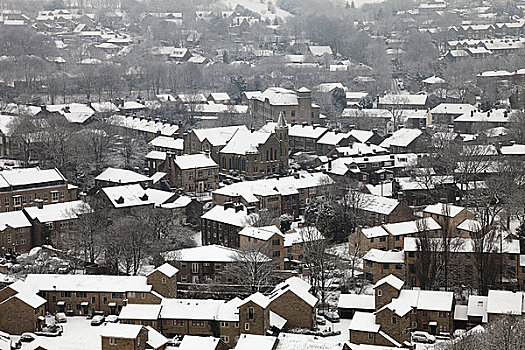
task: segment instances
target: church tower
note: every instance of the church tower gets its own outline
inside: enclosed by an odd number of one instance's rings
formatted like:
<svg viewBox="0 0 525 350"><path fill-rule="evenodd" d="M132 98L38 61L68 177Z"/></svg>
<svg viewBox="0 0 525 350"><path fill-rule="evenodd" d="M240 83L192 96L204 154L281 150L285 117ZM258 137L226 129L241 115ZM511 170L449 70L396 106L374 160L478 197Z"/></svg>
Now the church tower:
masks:
<svg viewBox="0 0 525 350"><path fill-rule="evenodd" d="M289 160L289 133L288 135L289 130L283 112L280 112L277 124L275 127L275 134L279 142L280 171L286 172L288 170Z"/></svg>

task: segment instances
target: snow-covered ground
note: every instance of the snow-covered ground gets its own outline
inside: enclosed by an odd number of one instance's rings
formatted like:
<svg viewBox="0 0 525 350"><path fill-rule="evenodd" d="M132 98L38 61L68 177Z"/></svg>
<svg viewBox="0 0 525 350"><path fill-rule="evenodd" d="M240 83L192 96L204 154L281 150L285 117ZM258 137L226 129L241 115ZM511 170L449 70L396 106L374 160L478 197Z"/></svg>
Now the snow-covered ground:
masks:
<svg viewBox="0 0 525 350"><path fill-rule="evenodd" d="M276 1L271 1L275 10L274 13L268 11L268 0L223 0L224 3L233 10L238 5L240 5L247 9L260 15L261 15L262 19L269 19L273 21L275 17L277 17L285 19L294 15L280 8L275 5Z"/></svg>
<svg viewBox="0 0 525 350"><path fill-rule="evenodd" d="M101 348L101 340L100 335L104 328L104 325L96 326L91 326L90 321L84 317L78 316L76 317L67 317L67 323L60 323L63 327L63 332L62 336L54 337L46 337L40 336L34 341L30 343L22 343L22 350L31 350L36 348L40 345L46 349L61 350L96 350Z"/></svg>

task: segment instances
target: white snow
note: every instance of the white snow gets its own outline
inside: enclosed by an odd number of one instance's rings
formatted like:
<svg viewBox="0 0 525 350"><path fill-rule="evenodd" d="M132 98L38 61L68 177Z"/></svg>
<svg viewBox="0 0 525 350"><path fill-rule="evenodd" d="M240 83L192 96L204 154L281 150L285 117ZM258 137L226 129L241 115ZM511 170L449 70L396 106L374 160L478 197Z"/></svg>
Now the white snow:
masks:
<svg viewBox="0 0 525 350"><path fill-rule="evenodd" d="M396 289L400 291L404 284L404 281L395 276L391 274L376 282L375 286L374 284L374 289L381 285L385 283L387 283Z"/></svg>
<svg viewBox="0 0 525 350"><path fill-rule="evenodd" d="M129 304L124 306L118 316L120 320L158 320L162 306L159 304Z"/></svg>
<svg viewBox="0 0 525 350"><path fill-rule="evenodd" d="M218 167L218 165L212 158L207 155L203 154L193 154L187 155L176 156L174 160L175 165L182 170L194 169L199 168L203 168Z"/></svg>
<svg viewBox="0 0 525 350"><path fill-rule="evenodd" d="M130 170L109 167L96 177L95 180L100 181L112 182L116 183L127 184L137 183L147 181L149 180L149 177L135 172Z"/></svg>

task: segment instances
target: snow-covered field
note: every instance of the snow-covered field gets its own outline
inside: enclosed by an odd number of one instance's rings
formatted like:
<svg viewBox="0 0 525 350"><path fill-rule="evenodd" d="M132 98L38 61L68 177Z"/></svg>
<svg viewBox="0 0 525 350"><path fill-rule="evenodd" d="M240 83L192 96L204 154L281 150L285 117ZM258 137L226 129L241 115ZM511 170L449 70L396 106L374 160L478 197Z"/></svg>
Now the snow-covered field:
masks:
<svg viewBox="0 0 525 350"><path fill-rule="evenodd" d="M263 19L268 19L272 20L276 17L282 18L284 19L293 15L285 10L281 9L274 5L275 13L268 11L268 0L222 0L225 4L233 10L238 4L249 10L256 13L260 14ZM269 1L274 4L277 1Z"/></svg>

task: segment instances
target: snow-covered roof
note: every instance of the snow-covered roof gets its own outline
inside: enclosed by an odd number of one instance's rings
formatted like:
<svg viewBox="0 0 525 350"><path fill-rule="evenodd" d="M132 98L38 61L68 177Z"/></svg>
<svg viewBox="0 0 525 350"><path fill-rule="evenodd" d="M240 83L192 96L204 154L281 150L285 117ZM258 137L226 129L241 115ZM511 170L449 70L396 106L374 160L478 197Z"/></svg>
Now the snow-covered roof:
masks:
<svg viewBox="0 0 525 350"><path fill-rule="evenodd" d="M389 198L367 194L361 194L362 198L358 201L357 205L361 210L388 215L401 203L397 200Z"/></svg>
<svg viewBox="0 0 525 350"><path fill-rule="evenodd" d="M507 146L502 146L500 150L501 154L504 155L525 155L525 145L519 144L513 144L515 145Z"/></svg>
<svg viewBox="0 0 525 350"><path fill-rule="evenodd" d="M439 203L435 204L426 206L423 211L424 213L435 214L445 216L452 218L456 217L461 211L465 209L464 207L456 206L451 204L445 203Z"/></svg>
<svg viewBox="0 0 525 350"><path fill-rule="evenodd" d="M192 198L188 196L180 196L172 202L161 204L159 207L167 209L173 209L184 208L192 202Z"/></svg>
<svg viewBox="0 0 525 350"><path fill-rule="evenodd" d="M39 168L18 168L16 169L0 171L0 188L11 186L26 186L34 184L39 184L51 182L58 182L65 183L65 179L57 169L45 169L43 170Z"/></svg>
<svg viewBox="0 0 525 350"><path fill-rule="evenodd" d="M362 259L368 261L379 263L383 263L404 264L404 251L385 251L372 248L364 255Z"/></svg>
<svg viewBox="0 0 525 350"><path fill-rule="evenodd" d="M328 131L317 141L318 144L337 145L342 141L346 139L350 136L350 133L345 133Z"/></svg>
<svg viewBox="0 0 525 350"><path fill-rule="evenodd" d="M70 104L50 105L46 105L46 109L50 112L56 112L60 114L66 118L68 122L73 123L83 124L94 114L94 110L87 105L83 104L75 103Z"/></svg>
<svg viewBox="0 0 525 350"><path fill-rule="evenodd" d="M252 302L258 305L264 309L270 304L271 300L265 295L259 292L254 293L250 295L250 296L243 300L243 304L245 304L249 302Z"/></svg>
<svg viewBox="0 0 525 350"><path fill-rule="evenodd" d="M7 136L11 136L11 125L14 120L15 120L15 116L5 115L0 114L0 132Z"/></svg>
<svg viewBox="0 0 525 350"><path fill-rule="evenodd" d="M304 125L296 124L298 125L289 126L289 136L292 137L309 138L318 140L324 133L328 131L328 129L324 127L308 125Z"/></svg>
<svg viewBox="0 0 525 350"><path fill-rule="evenodd" d="M488 321L487 309L488 303L488 296L470 295L468 300L467 311L467 316L472 317L481 317L483 323Z"/></svg>
<svg viewBox="0 0 525 350"><path fill-rule="evenodd" d="M206 336L201 336L185 335L180 344L177 350L193 350L197 349L202 350L214 350L218 347L220 339L212 337Z"/></svg>
<svg viewBox="0 0 525 350"><path fill-rule="evenodd" d="M142 182L150 180L150 178L144 175L135 172L131 170L125 169L115 168L109 167L101 173L94 179L97 181L103 181L124 184L130 184Z"/></svg>
<svg viewBox="0 0 525 350"><path fill-rule="evenodd" d="M505 123L509 122L509 115L506 110L502 109L493 110L486 112L482 112L466 113L454 119L454 122L467 122L490 123Z"/></svg>
<svg viewBox="0 0 525 350"><path fill-rule="evenodd" d="M142 325L125 324L117 323L112 323L108 322L104 327L100 335L102 337L120 338L129 339L136 339L141 331L142 331L143 327Z"/></svg>
<svg viewBox="0 0 525 350"><path fill-rule="evenodd" d="M139 292L151 292L151 286L147 284L146 276L122 276L100 275L71 275L49 274L29 274L26 278L25 282L40 291L50 291L91 292L120 292L122 293L130 291Z"/></svg>
<svg viewBox="0 0 525 350"><path fill-rule="evenodd" d="M391 95L386 95L382 97L379 97L379 104L395 105L399 106L408 105L418 105L422 107L426 104L427 99L427 95L423 94L418 95L410 94L399 94L393 95L389 94Z"/></svg>
<svg viewBox="0 0 525 350"><path fill-rule="evenodd" d="M502 249L503 253L512 254L520 254L519 240L515 239L503 239L500 243L498 234L493 241L487 240L484 241L484 251L487 252L499 253ZM450 240L450 251L457 253L472 253L476 252L476 242L470 238L455 237ZM412 251L416 252L420 250L418 243L418 238L412 237L405 237L403 251L408 252ZM441 238L431 238L437 242L435 243L440 243Z"/></svg>
<svg viewBox="0 0 525 350"><path fill-rule="evenodd" d="M388 232L381 226L375 226L373 227L360 229L364 236L369 239L379 237L383 237L388 236Z"/></svg>
<svg viewBox="0 0 525 350"><path fill-rule="evenodd" d="M159 349L166 345L168 343L168 339L165 337L160 333L150 326L146 326L146 328L148 332L148 339L146 343L148 345L153 349Z"/></svg>
<svg viewBox="0 0 525 350"><path fill-rule="evenodd" d="M302 189L310 188L332 183L333 182L329 176L320 172L314 173L300 172L293 176L256 180L235 183L213 191L213 194L223 195L230 197L235 197L239 196L249 203L257 203L260 201L256 196L284 195L289 194L292 188L294 193Z"/></svg>
<svg viewBox="0 0 525 350"><path fill-rule="evenodd" d="M172 137L179 129L178 125L168 123L155 120L151 120L143 118L130 116L117 115L113 115L107 120L110 124L121 127L147 133L156 134L159 132L164 136Z"/></svg>
<svg viewBox="0 0 525 350"><path fill-rule="evenodd" d="M217 167L218 165L210 156L203 154L192 154L188 155L182 155L174 157L174 164L182 170L186 170L190 169L201 168Z"/></svg>
<svg viewBox="0 0 525 350"><path fill-rule="evenodd" d="M438 291L433 291L423 290L419 292L417 310L442 311L452 311L454 296L454 292Z"/></svg>
<svg viewBox="0 0 525 350"><path fill-rule="evenodd" d="M375 310L375 295L355 294L340 294L338 304L339 309L349 309L370 310Z"/></svg>
<svg viewBox="0 0 525 350"><path fill-rule="evenodd" d="M10 299L17 299L23 302L31 307L35 309L41 306L47 302L47 300L30 291L22 291L8 298L2 302L0 302L0 304L9 302Z"/></svg>
<svg viewBox="0 0 525 350"><path fill-rule="evenodd" d="M396 131L389 137L384 140L380 145L380 147L389 148L390 146L407 147L423 133L420 129L413 129L403 128Z"/></svg>
<svg viewBox="0 0 525 350"><path fill-rule="evenodd" d="M349 326L349 330L354 331L359 331L366 332L375 333L379 332L380 325L376 323L376 315L373 313L364 312L356 311Z"/></svg>
<svg viewBox="0 0 525 350"><path fill-rule="evenodd" d="M487 307L487 314L501 314L522 315L523 309L523 292L517 292L498 290L489 290L488 296Z"/></svg>
<svg viewBox="0 0 525 350"><path fill-rule="evenodd" d="M264 102L268 99L270 105L275 105L279 106L288 105L298 105L298 101L296 93L293 91L278 87L270 87L260 94L254 97L259 101Z"/></svg>
<svg viewBox="0 0 525 350"><path fill-rule="evenodd" d="M326 54L328 55L332 55L333 54L332 50L330 46L317 46L311 45L310 44L309 49L312 54L312 55L320 57Z"/></svg>
<svg viewBox="0 0 525 350"><path fill-rule="evenodd" d="M220 92L216 93L210 93L210 95L209 95L213 100L218 101L228 101L230 100L230 96L225 92Z"/></svg>
<svg viewBox="0 0 525 350"><path fill-rule="evenodd" d="M163 253L163 257L167 260L172 261L199 262L215 262L230 263L236 261L240 251L236 249L217 245L208 245L171 251ZM264 255L260 255L260 261L265 261L269 260Z"/></svg>
<svg viewBox="0 0 525 350"><path fill-rule="evenodd" d="M111 102L93 102L89 105L94 111L98 113L115 112L119 111L118 107L113 103Z"/></svg>
<svg viewBox="0 0 525 350"><path fill-rule="evenodd" d="M460 223L457 227L457 229L470 232L479 232L482 228L482 223L477 220L470 219L466 219Z"/></svg>
<svg viewBox="0 0 525 350"><path fill-rule="evenodd" d="M276 350L342 350L345 342L338 337L321 337L312 335L298 334L287 333L281 332L278 337L279 341Z"/></svg>
<svg viewBox="0 0 525 350"><path fill-rule="evenodd" d="M461 115L476 110L476 107L470 104L454 103L442 103L437 106L432 109L431 108L431 113L434 114L442 114Z"/></svg>
<svg viewBox="0 0 525 350"><path fill-rule="evenodd" d="M468 321L467 310L468 310L468 306L466 305L455 305L454 314L454 320L457 321Z"/></svg>
<svg viewBox="0 0 525 350"><path fill-rule="evenodd" d="M277 299L282 295L289 291L293 293L301 299L308 304L313 307L317 304L318 300L316 297L308 292L310 290L311 286L307 283L297 278L292 277L276 285L272 291L268 296L268 298L271 302Z"/></svg>
<svg viewBox="0 0 525 350"><path fill-rule="evenodd" d="M251 227L251 226L243 228L239 233L239 235L253 238L264 241L267 241L276 234L283 237L283 235L278 227L274 225L269 226L259 227Z"/></svg>
<svg viewBox="0 0 525 350"><path fill-rule="evenodd" d="M226 145L220 152L226 154L231 154L244 155L248 152L258 152L259 145L265 144L271 136L273 134L257 131L237 130L231 138Z"/></svg>
<svg viewBox="0 0 525 350"><path fill-rule="evenodd" d="M138 184L132 184L134 185L115 186L102 188L101 190L107 197L115 208L120 208L151 205L158 206L164 204L174 197L176 193L149 188L144 189Z"/></svg>
<svg viewBox="0 0 525 350"><path fill-rule="evenodd" d="M0 213L0 232L5 230L8 226L14 229L21 228L30 227L32 226L30 222L22 211L14 211L10 212L4 212Z"/></svg>
<svg viewBox="0 0 525 350"><path fill-rule="evenodd" d="M295 228L291 231L284 234L284 247L289 247L295 244L301 244L307 242L319 240L323 240L324 236L313 226L306 227L301 227Z"/></svg>
<svg viewBox="0 0 525 350"><path fill-rule="evenodd" d="M150 151L145 157L147 159L159 160L163 161L166 160L167 156L167 153L165 152L158 151L152 150L154 151Z"/></svg>
<svg viewBox="0 0 525 350"><path fill-rule="evenodd" d="M349 100L360 100L365 97L369 95L369 93L368 92L356 91L347 91L345 95L346 99Z"/></svg>
<svg viewBox="0 0 525 350"><path fill-rule="evenodd" d="M180 138L174 139L173 137L163 136L158 136L148 143L154 147L171 150L175 150L182 151L184 148L184 139Z"/></svg>
<svg viewBox="0 0 525 350"><path fill-rule="evenodd" d="M389 276L386 276L375 283L374 288L373 286L374 289L385 283L386 283L398 290L400 291L404 284L404 281L395 276L391 274L387 275Z"/></svg>
<svg viewBox="0 0 525 350"><path fill-rule="evenodd" d="M261 335L249 334L241 334L235 347L235 350L273 350L278 342L278 339L275 337Z"/></svg>
<svg viewBox="0 0 525 350"><path fill-rule="evenodd" d="M376 185L371 184L367 184L365 185L369 192L373 195L387 197L391 197L393 193L393 182L382 182Z"/></svg>
<svg viewBox="0 0 525 350"><path fill-rule="evenodd" d="M256 217L257 214L248 214L246 208L242 205L242 209L238 211L234 208L225 208L224 206L216 205L203 215L200 218L220 222L226 224L241 227L249 226L249 221L251 217Z"/></svg>
<svg viewBox="0 0 525 350"><path fill-rule="evenodd" d="M200 299L174 299L164 298L161 302L162 308L160 314L160 319L204 320L211 320L235 322L239 321L238 307L242 301L238 298L236 298L229 301L222 300Z"/></svg>
<svg viewBox="0 0 525 350"><path fill-rule="evenodd" d="M80 214L89 212L90 208L88 204L80 200L67 202L50 204L46 205L41 209L36 206L30 207L25 207L24 210L31 219L36 219L40 222L43 223L67 220L76 219Z"/></svg>
<svg viewBox="0 0 525 350"><path fill-rule="evenodd" d="M390 119L394 118L392 112L386 109L363 109L361 110L353 108L345 108L342 113L342 117L351 117L374 118L379 118Z"/></svg>
<svg viewBox="0 0 525 350"><path fill-rule="evenodd" d="M119 320L158 320L162 306L159 304L128 304L122 308L118 316Z"/></svg>
<svg viewBox="0 0 525 350"><path fill-rule="evenodd" d="M157 271L163 274L169 278L173 277L174 275L178 273L179 270L175 267L172 265L168 263L164 263L164 264L158 267L150 273L150 274L156 271Z"/></svg>
<svg viewBox="0 0 525 350"><path fill-rule="evenodd" d="M434 76L424 79L422 82L426 84L443 84L447 82L443 79L439 77L434 75Z"/></svg>
<svg viewBox="0 0 525 350"><path fill-rule="evenodd" d="M269 323L270 327L274 327L281 330L286 325L287 321L286 319L280 316L274 312L270 310L269 313Z"/></svg>
<svg viewBox="0 0 525 350"><path fill-rule="evenodd" d="M405 235L413 234L419 232L421 228L429 231L436 230L440 230L441 227L432 217L422 218L423 219L401 222L397 223L385 224L383 226L384 229L394 236Z"/></svg>
<svg viewBox="0 0 525 350"><path fill-rule="evenodd" d="M239 125L235 126L219 127L214 128L202 129L193 129L193 133L196 135L200 142L203 142L206 138L212 146L221 146L226 145L236 131L240 129L243 130L248 131L248 128L244 125Z"/></svg>

